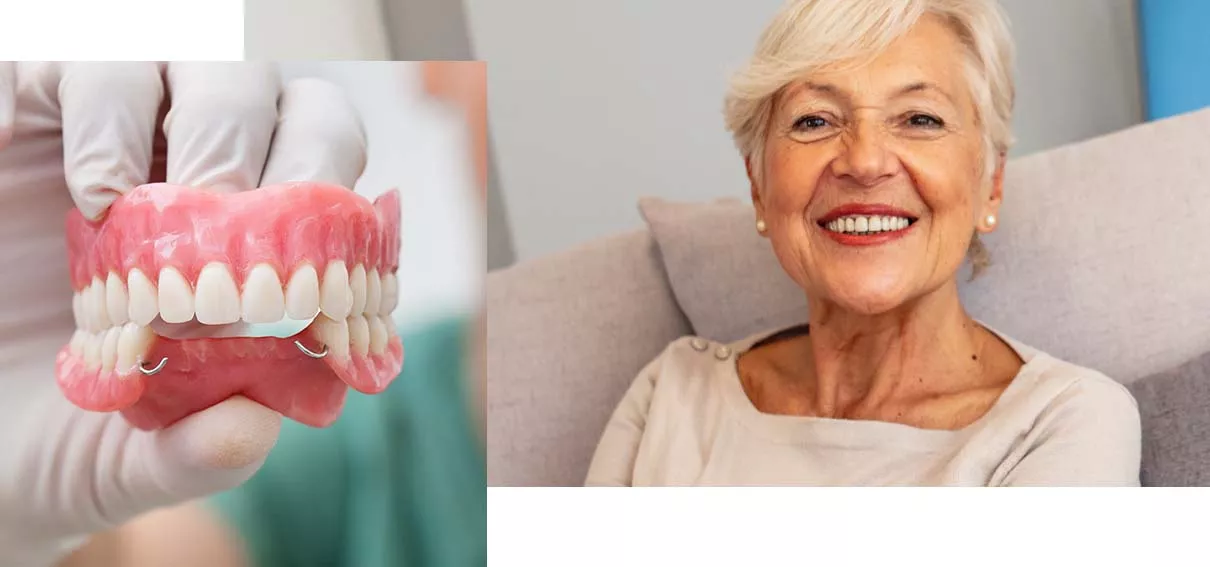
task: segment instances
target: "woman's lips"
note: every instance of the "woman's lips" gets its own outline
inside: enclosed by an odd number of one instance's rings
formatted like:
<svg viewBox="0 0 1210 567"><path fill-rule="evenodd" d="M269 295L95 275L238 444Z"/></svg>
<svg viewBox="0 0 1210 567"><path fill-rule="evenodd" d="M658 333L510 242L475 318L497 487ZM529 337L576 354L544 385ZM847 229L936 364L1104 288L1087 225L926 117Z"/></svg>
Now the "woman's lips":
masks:
<svg viewBox="0 0 1210 567"><path fill-rule="evenodd" d="M848 246L870 246L883 244L906 236L918 220L916 216L904 210L888 206L878 205L851 204L835 208L819 219L816 224L824 233L838 243Z"/></svg>

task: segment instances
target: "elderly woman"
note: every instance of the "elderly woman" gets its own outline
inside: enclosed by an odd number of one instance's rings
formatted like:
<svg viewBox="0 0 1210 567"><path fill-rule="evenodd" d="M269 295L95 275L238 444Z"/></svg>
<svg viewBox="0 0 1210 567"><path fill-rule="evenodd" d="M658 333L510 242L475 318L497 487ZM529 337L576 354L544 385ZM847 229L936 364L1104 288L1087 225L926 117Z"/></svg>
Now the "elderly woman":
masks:
<svg viewBox="0 0 1210 567"><path fill-rule="evenodd" d="M637 377L607 425L586 479L589 485L1133 485L1139 484L1140 424L1136 403L1125 388L1098 372L1067 363L1011 339L970 318L960 302L956 277L969 249L977 269L983 261L977 234L996 229L1013 105L1012 46L1005 18L992 0L800 0L786 4L762 36L749 66L735 78L725 104L727 123L745 160L755 212L755 229L768 240L784 271L807 294L809 309L807 325L768 331L728 345L690 337L675 341Z"/></svg>

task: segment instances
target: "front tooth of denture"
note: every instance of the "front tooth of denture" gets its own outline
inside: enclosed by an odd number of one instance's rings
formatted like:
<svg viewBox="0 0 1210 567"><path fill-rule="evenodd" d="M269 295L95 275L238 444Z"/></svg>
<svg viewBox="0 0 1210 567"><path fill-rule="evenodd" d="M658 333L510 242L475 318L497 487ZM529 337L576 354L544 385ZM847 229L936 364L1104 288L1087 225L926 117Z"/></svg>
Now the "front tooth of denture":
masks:
<svg viewBox="0 0 1210 567"><path fill-rule="evenodd" d="M350 273L349 283L353 296L351 312L354 316L366 312L367 294L367 275L363 265L358 263Z"/></svg>
<svg viewBox="0 0 1210 567"><path fill-rule="evenodd" d="M106 311L112 325L117 326L124 324L128 321L128 299L125 285L116 273L109 272L106 283Z"/></svg>
<svg viewBox="0 0 1210 567"><path fill-rule="evenodd" d="M105 331L101 349L101 369L108 371L113 369L117 358L118 342L121 331L121 327L114 327Z"/></svg>
<svg viewBox="0 0 1210 567"><path fill-rule="evenodd" d="M158 283L158 302L160 310L160 317L167 323L183 323L192 320L194 316L194 296L190 285L181 273L172 267L166 267L161 270Z"/></svg>
<svg viewBox="0 0 1210 567"><path fill-rule="evenodd" d="M272 266L265 264L257 264L252 269L245 280L241 303L243 320L249 323L273 323L282 319L285 312L285 299L282 287L277 275Z"/></svg>
<svg viewBox="0 0 1210 567"><path fill-rule="evenodd" d="M119 375L127 375L135 372L135 367L145 356L154 339L154 335L150 328L132 323L127 323L121 330L117 345L117 353L116 370Z"/></svg>
<svg viewBox="0 0 1210 567"><path fill-rule="evenodd" d="M337 320L347 318L351 310L352 298L349 283L349 274L344 262L337 260L329 263L325 271L320 288L320 310L330 318Z"/></svg>
<svg viewBox="0 0 1210 567"><path fill-rule="evenodd" d="M385 350L388 337L385 318L376 315L372 315L367 317L369 325L369 348L371 353L377 355L382 354Z"/></svg>
<svg viewBox="0 0 1210 567"><path fill-rule="evenodd" d="M85 338L83 342L85 367L89 370L95 370L100 366L101 355L100 353L102 345L103 335L90 333Z"/></svg>
<svg viewBox="0 0 1210 567"><path fill-rule="evenodd" d="M315 338L329 349L329 355L340 361L349 357L350 347L349 342L350 336L348 323L344 319L338 320L333 320L321 315L313 326Z"/></svg>
<svg viewBox="0 0 1210 567"><path fill-rule="evenodd" d="M382 296L382 280L377 269L372 269L367 277L367 294L366 303L362 311L368 315L378 315L381 308Z"/></svg>
<svg viewBox="0 0 1210 567"><path fill-rule="evenodd" d="M398 298L398 280L396 274L390 273L383 277L382 282L382 296L381 307L379 311L381 315L391 315L397 306Z"/></svg>
<svg viewBox="0 0 1210 567"><path fill-rule="evenodd" d="M89 288L90 297L86 304L90 311L89 316L91 323L91 330L95 332L99 332L109 327L110 325L106 311L106 292L104 282L94 276L92 283Z"/></svg>
<svg viewBox="0 0 1210 567"><path fill-rule="evenodd" d="M285 293L285 309L288 317L297 320L306 320L315 316L319 308L319 282L315 268L308 264L300 267L293 273L287 285Z"/></svg>
<svg viewBox="0 0 1210 567"><path fill-rule="evenodd" d="M131 269L127 277L129 313L129 320L139 325L148 325L158 316L158 292L154 283L140 270L136 268Z"/></svg>
<svg viewBox="0 0 1210 567"><path fill-rule="evenodd" d="M203 267L198 277L194 304L198 322L209 325L231 324L239 321L241 315L239 291L226 265L216 262L212 262Z"/></svg>
<svg viewBox="0 0 1210 567"><path fill-rule="evenodd" d="M369 353L370 334L369 325L365 317L360 315L354 315L348 318L348 323L351 351L360 356L365 356Z"/></svg>

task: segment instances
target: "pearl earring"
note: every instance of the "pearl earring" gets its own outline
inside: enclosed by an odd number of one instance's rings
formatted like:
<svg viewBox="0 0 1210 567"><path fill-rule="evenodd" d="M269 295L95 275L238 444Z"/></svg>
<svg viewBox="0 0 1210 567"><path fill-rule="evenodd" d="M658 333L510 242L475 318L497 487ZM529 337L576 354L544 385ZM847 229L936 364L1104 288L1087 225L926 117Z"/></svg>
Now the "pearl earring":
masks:
<svg viewBox="0 0 1210 567"><path fill-rule="evenodd" d="M986 222L989 228L994 228L997 222L997 219L995 215L989 215L985 218Z"/></svg>
<svg viewBox="0 0 1210 567"><path fill-rule="evenodd" d="M758 232L763 233L767 230L767 225L763 219L758 219L756 223L756 228Z"/></svg>

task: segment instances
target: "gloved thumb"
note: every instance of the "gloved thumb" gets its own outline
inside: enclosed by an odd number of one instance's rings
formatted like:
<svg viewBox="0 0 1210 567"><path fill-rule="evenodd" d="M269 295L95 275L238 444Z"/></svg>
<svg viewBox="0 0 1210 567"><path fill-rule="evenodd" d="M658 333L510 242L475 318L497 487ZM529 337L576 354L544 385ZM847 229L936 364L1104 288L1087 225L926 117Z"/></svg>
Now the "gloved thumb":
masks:
<svg viewBox="0 0 1210 567"><path fill-rule="evenodd" d="M6 147L12 138L15 126L16 94L16 63L9 61L0 61L0 149Z"/></svg>
<svg viewBox="0 0 1210 567"><path fill-rule="evenodd" d="M151 432L132 430L125 446L111 464L121 468L115 475L99 470L96 478L101 482L113 482L118 485L98 490L102 513L112 523L123 522L145 511L221 492L242 484L258 470L277 440L281 425L280 414L246 398L235 397L192 415L162 430ZM103 467L106 461L102 458L97 465Z"/></svg>

